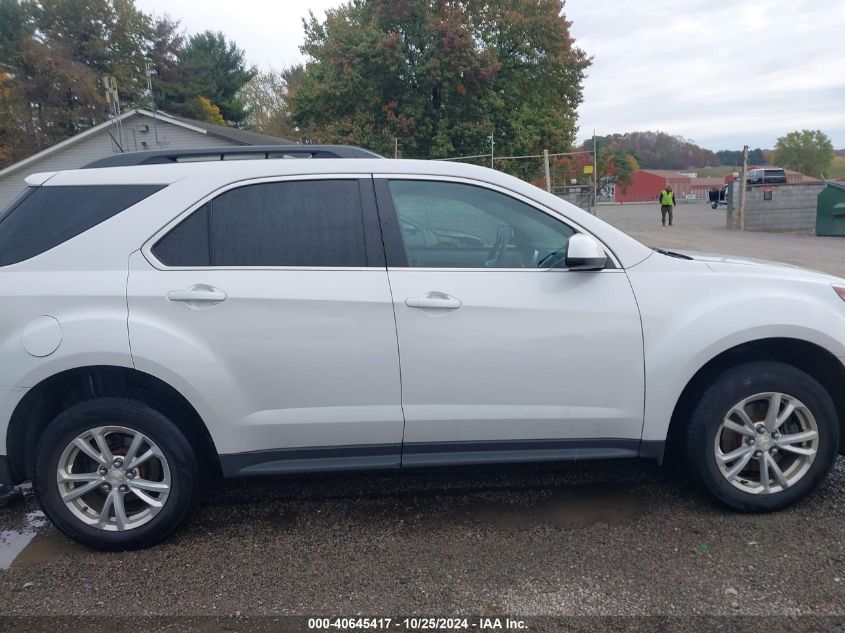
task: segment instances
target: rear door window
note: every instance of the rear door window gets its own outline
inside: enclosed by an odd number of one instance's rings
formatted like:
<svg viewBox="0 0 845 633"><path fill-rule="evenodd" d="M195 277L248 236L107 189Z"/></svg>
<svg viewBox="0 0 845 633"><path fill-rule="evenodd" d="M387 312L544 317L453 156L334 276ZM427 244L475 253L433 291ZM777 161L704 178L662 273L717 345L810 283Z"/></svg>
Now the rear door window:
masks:
<svg viewBox="0 0 845 633"><path fill-rule="evenodd" d="M164 185L98 185L94 186L44 186L35 188L18 198L14 204L0 216L0 266L18 263L41 254L79 235L164 188Z"/></svg>
<svg viewBox="0 0 845 633"><path fill-rule="evenodd" d="M358 181L337 179L291 181L248 185L226 191L195 211L156 243L151 252L168 267L367 267L362 206Z"/></svg>

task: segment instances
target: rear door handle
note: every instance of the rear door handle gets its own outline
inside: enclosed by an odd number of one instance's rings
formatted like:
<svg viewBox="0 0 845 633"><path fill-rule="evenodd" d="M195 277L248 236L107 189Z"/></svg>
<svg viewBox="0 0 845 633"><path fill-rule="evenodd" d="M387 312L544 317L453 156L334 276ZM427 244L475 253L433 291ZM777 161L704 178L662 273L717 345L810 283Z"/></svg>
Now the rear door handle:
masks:
<svg viewBox="0 0 845 633"><path fill-rule="evenodd" d="M170 301L192 303L218 303L223 301L227 298L227 294L221 290L210 286L200 285L195 285L190 288L183 290L175 290L167 292L167 297Z"/></svg>
<svg viewBox="0 0 845 633"><path fill-rule="evenodd" d="M428 292L425 296L419 297L413 297L405 299L405 305L412 308L431 309L447 309L452 310L460 308L462 304L460 300L440 292Z"/></svg>

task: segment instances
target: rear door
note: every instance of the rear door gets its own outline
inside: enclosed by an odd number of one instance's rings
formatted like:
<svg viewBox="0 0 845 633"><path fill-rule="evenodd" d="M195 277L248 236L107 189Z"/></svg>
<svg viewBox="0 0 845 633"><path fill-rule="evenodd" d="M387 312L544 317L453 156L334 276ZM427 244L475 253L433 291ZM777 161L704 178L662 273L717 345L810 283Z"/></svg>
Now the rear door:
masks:
<svg viewBox="0 0 845 633"><path fill-rule="evenodd" d="M601 271L579 272L550 267L578 229L517 195L480 182L412 177L378 177L376 184L396 314L402 374L402 400L406 421L402 464L461 463L569 458L583 456L632 456L638 453L643 417L644 387L643 343L639 312L625 271L612 265Z"/></svg>
<svg viewBox="0 0 845 633"><path fill-rule="evenodd" d="M129 283L129 327L133 358L138 369L164 378L194 402L210 429L227 475L372 466L399 466L402 424L396 333L371 180L349 177L288 179L240 184L209 197L164 230L131 260Z"/></svg>

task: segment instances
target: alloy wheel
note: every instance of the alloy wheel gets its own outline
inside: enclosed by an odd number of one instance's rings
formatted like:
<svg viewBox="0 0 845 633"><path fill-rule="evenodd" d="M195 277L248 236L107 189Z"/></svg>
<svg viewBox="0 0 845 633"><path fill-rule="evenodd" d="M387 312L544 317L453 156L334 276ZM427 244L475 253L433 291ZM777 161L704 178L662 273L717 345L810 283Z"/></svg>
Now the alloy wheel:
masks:
<svg viewBox="0 0 845 633"><path fill-rule="evenodd" d="M744 492L755 494L774 494L795 485L809 470L817 454L819 438L818 427L812 412L797 398L780 392L768 392L751 396L735 404L725 416L716 434L714 448L717 467L727 481Z"/></svg>
<svg viewBox="0 0 845 633"><path fill-rule="evenodd" d="M158 446L148 437L130 428L119 426L104 426L88 430L78 435L66 446L59 459L56 476L60 497L72 514L89 526L105 531L121 531L134 529L149 522L161 511L167 501L171 487L171 474L167 460Z"/></svg>

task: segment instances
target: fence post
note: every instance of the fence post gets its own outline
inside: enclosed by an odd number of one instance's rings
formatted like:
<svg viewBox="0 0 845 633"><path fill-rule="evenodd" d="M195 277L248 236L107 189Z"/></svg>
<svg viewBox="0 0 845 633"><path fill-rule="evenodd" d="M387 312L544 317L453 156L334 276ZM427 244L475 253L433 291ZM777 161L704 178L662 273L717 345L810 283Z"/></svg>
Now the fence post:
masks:
<svg viewBox="0 0 845 633"><path fill-rule="evenodd" d="M545 174L546 188L547 192L551 193L552 191L550 176L549 151L547 149L543 149L543 154Z"/></svg>
<svg viewBox="0 0 845 633"><path fill-rule="evenodd" d="M748 145L745 145L743 149L743 160L742 169L740 177L740 194L739 217L739 229L745 231L745 215L747 182L748 160L748 154L749 150Z"/></svg>

